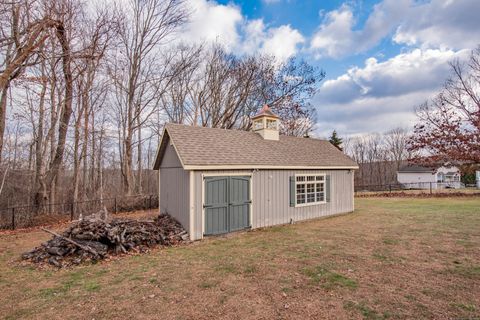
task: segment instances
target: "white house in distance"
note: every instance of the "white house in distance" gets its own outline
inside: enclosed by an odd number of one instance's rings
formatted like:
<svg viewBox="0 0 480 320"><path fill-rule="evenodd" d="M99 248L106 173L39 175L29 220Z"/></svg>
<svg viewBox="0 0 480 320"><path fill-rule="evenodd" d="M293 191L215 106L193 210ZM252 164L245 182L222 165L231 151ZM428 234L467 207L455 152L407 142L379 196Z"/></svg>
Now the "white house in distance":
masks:
<svg viewBox="0 0 480 320"><path fill-rule="evenodd" d="M174 124L167 124L163 132L154 168L159 171L159 210L171 215L179 221L189 233L190 240L197 240L209 235L221 234L243 229L264 227L354 211L354 170L359 168L356 163L327 141L318 139L286 136L279 134L280 120L266 105L260 113L252 118L252 131L231 130Z"/></svg>
<svg viewBox="0 0 480 320"><path fill-rule="evenodd" d="M454 188L456 189L461 188L460 171L458 167L445 164L445 165L433 167L427 167L416 165L408 165L401 168L397 173L397 178L398 182L405 185L405 187L413 189L429 189L430 187L434 189L450 188Z"/></svg>

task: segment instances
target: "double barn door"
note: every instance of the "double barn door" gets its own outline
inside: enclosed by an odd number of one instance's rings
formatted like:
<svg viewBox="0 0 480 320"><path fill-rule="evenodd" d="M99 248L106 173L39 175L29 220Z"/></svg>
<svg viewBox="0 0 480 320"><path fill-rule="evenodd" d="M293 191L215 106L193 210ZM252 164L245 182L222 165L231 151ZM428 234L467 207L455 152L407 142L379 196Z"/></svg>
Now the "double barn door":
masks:
<svg viewBox="0 0 480 320"><path fill-rule="evenodd" d="M243 229L250 227L250 206L251 202L250 195L250 176L219 176L217 177L205 177L204 186L205 193L204 196L204 207L205 235L212 235L226 233Z"/></svg>

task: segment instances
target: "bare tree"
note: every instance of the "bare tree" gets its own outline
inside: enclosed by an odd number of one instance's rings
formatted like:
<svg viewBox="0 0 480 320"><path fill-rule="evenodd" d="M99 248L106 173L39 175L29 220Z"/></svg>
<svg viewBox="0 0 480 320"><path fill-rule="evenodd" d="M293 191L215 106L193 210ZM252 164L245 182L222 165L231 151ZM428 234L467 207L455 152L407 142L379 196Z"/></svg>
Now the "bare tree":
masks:
<svg viewBox="0 0 480 320"><path fill-rule="evenodd" d="M122 143L119 147L124 189L129 194L134 193L133 155L135 143L134 139L136 132L140 138L136 143L141 143L141 133L142 127L149 115L153 113L156 107L156 103L160 98L161 91L164 86L162 82L169 78L165 68L161 65L162 61L158 57L161 46L165 44L171 35L188 17L182 1L174 0L151 0L139 1L131 0L121 9L124 13L123 22L119 31L119 37L118 50L113 53L113 59L110 69L110 73L115 89L116 114L119 127L119 138Z"/></svg>
<svg viewBox="0 0 480 320"><path fill-rule="evenodd" d="M62 25L61 21L57 20L40 9L38 1L32 0L22 1L2 2L0 5L0 32L1 36L0 45L0 54L3 58L0 64L0 161L3 147L3 139L5 128L7 97L12 81L20 77L24 73L26 68L36 64L39 58L38 50L52 34L50 29L56 29L59 36L61 33Z"/></svg>
<svg viewBox="0 0 480 320"><path fill-rule="evenodd" d="M403 162L411 157L411 152L407 149L408 141L410 134L408 130L404 128L395 128L385 133L385 142L388 154L392 161L396 163L397 170L399 169Z"/></svg>
<svg viewBox="0 0 480 320"><path fill-rule="evenodd" d="M294 60L290 60L284 64L278 65L273 57L264 55L236 56L228 53L219 45L205 46L198 47L182 47L178 50L181 52L180 58L173 64L175 77L168 89L162 97L162 104L169 121L173 122L230 129L234 128L238 129L249 130L251 126L250 117L256 113L264 104L269 104L272 108L282 119L282 125L281 129L284 134L301 136L311 130L315 119L313 106L308 103L308 99L315 93L319 82L324 76L323 72L314 68L303 62L298 63Z"/></svg>

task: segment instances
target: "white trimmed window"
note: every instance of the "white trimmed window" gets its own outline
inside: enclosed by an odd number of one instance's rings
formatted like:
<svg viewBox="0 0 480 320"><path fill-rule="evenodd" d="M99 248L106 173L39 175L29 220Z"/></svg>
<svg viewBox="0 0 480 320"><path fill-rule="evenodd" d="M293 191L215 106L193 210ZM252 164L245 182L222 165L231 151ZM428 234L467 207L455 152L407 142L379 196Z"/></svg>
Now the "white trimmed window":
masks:
<svg viewBox="0 0 480 320"><path fill-rule="evenodd" d="M302 206L318 204L326 202L325 185L326 178L324 174L320 175L295 175L295 200L296 206Z"/></svg>

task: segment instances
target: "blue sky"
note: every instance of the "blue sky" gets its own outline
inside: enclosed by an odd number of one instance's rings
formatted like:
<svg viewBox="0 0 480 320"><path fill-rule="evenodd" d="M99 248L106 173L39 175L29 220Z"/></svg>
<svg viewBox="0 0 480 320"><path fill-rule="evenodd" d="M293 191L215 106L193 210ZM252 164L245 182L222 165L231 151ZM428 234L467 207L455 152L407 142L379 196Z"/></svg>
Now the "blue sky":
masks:
<svg viewBox="0 0 480 320"><path fill-rule="evenodd" d="M193 10L192 21L183 33L187 41L203 40L220 42L229 50L242 53L260 52L275 55L280 61L294 56L302 58L326 71L326 77L312 101L317 111L317 122L315 134L326 137L334 128L342 135L347 136L386 131L395 127L411 128L415 120L413 108L438 92L448 75L448 62L455 58L465 59L472 50L480 44L480 0L402 0L350 1L252 0L248 1L232 0L187 0Z"/></svg>
<svg viewBox="0 0 480 320"><path fill-rule="evenodd" d="M326 13L339 8L346 2L356 11L356 18L360 27L363 24L376 1L351 2L339 1L320 1L282 0L264 1L260 0L240 1L235 1L223 0L216 2L223 5L229 5L238 6L245 17L252 20L259 19L263 19L270 28L277 28L283 25L289 25L305 35L313 34L323 20ZM344 72L349 66L360 63L368 57L367 53L349 57L341 60L325 58L321 61L317 59L312 60L308 53L297 53L299 57L309 60L310 63L318 66L327 72L329 78L338 76ZM380 51L386 53L394 52L396 47L391 41L386 41L381 47ZM372 54L377 54L374 48Z"/></svg>

